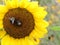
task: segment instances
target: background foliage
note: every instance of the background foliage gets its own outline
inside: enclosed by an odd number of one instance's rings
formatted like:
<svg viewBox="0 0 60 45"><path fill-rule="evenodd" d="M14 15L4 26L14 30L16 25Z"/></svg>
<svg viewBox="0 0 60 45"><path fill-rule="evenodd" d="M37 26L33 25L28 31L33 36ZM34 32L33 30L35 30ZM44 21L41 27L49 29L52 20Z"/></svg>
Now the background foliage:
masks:
<svg viewBox="0 0 60 45"><path fill-rule="evenodd" d="M60 45L60 0L38 0L40 5L44 7L45 7L45 8L48 13L47 17L45 19L49 22L50 26L48 28L48 34L47 35L49 36L44 37L46 38L41 39L41 45ZM40 44L39 43L39 45L40 45Z"/></svg>

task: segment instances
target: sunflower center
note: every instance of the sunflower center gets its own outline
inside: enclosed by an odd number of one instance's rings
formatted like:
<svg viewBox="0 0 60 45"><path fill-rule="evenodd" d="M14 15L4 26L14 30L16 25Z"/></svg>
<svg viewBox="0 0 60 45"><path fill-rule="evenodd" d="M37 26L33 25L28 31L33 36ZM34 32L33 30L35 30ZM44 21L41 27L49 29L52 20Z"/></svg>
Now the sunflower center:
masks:
<svg viewBox="0 0 60 45"><path fill-rule="evenodd" d="M10 9L5 15L3 20L3 24L4 28L8 35L9 34L11 37L16 38L24 38L25 36L29 36L29 35L32 31L34 28L35 23L34 25L34 19L32 14L27 10L24 8L13 8L15 9Z"/></svg>

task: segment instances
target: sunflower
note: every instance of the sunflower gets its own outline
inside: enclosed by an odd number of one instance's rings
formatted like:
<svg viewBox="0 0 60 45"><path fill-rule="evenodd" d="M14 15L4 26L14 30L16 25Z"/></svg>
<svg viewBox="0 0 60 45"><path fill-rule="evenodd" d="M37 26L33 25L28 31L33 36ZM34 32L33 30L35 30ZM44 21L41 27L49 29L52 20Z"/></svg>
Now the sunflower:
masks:
<svg viewBox="0 0 60 45"><path fill-rule="evenodd" d="M6 4L2 5L0 3L0 37L1 45L38 45L40 41L39 42L39 38L43 38L46 33L47 33L47 29L46 29L48 25L48 23L44 20L43 20L47 14L47 13L44 9L43 7L39 6L37 1L32 1L32 2L28 0L4 0L4 3Z"/></svg>

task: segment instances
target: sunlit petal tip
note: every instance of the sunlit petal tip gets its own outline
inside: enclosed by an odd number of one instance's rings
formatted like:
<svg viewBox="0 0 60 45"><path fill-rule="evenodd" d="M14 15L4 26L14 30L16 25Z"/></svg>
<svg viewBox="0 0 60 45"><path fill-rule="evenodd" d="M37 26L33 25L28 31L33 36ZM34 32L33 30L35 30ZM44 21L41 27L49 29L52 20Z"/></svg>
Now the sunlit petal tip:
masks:
<svg viewBox="0 0 60 45"><path fill-rule="evenodd" d="M0 5L0 14L5 14L8 10L5 5Z"/></svg>
<svg viewBox="0 0 60 45"><path fill-rule="evenodd" d="M18 0L4 0L5 4L8 9L17 8L18 6Z"/></svg>
<svg viewBox="0 0 60 45"><path fill-rule="evenodd" d="M5 36L6 32L4 30L0 30L0 39L1 39Z"/></svg>

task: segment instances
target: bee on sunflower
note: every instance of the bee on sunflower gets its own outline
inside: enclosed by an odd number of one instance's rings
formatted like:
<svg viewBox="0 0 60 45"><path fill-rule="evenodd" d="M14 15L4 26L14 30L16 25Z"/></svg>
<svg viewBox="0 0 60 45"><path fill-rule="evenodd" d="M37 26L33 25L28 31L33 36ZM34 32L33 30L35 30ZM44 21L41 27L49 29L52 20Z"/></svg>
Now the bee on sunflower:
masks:
<svg viewBox="0 0 60 45"><path fill-rule="evenodd" d="M38 45L40 41L39 38L43 38L46 33L47 33L47 29L46 29L48 25L48 23L44 20L43 20L47 14L47 13L44 9L43 7L39 6L37 1L33 1L35 2L31 1L33 2L26 0L4 0L5 5L1 5L0 3L0 30L1 28L0 33L1 45Z"/></svg>

